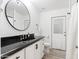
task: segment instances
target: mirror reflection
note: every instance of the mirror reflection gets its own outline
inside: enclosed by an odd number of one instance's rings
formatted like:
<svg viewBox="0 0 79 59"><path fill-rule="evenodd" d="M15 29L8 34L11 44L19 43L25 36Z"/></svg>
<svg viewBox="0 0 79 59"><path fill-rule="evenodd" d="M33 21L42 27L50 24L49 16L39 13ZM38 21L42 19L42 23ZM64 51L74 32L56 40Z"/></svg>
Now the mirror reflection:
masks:
<svg viewBox="0 0 79 59"><path fill-rule="evenodd" d="M7 19L11 26L18 30L25 30L29 27L30 21L30 15L28 10L26 6L19 0L10 0L7 4L5 10L5 14Z"/></svg>

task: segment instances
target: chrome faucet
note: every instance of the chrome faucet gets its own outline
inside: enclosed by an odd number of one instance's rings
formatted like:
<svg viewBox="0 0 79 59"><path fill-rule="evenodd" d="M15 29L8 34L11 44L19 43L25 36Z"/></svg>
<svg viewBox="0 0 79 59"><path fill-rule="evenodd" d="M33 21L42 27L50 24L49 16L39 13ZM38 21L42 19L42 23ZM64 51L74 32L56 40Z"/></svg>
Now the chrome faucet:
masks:
<svg viewBox="0 0 79 59"><path fill-rule="evenodd" d="M21 35L20 38L21 42L24 38L24 35Z"/></svg>

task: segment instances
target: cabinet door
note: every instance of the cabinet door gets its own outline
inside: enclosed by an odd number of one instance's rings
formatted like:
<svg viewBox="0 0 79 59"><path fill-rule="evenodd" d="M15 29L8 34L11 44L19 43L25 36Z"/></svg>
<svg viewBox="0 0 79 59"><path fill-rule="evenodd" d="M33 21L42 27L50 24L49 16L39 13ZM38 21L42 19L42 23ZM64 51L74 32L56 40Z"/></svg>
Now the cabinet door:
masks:
<svg viewBox="0 0 79 59"><path fill-rule="evenodd" d="M26 59L35 59L34 57L35 53L34 55L35 51L34 53L35 49L34 51L35 48L34 45L35 47L34 43L33 45L31 45L27 47L26 48Z"/></svg>
<svg viewBox="0 0 79 59"><path fill-rule="evenodd" d="M42 59L43 55L43 48L44 50L43 41L41 40L35 43L36 48L35 46L35 59Z"/></svg>
<svg viewBox="0 0 79 59"><path fill-rule="evenodd" d="M24 59L24 49L12 55L5 59Z"/></svg>
<svg viewBox="0 0 79 59"><path fill-rule="evenodd" d="M44 40L45 39L41 40L41 59L44 55Z"/></svg>
<svg viewBox="0 0 79 59"><path fill-rule="evenodd" d="M35 44L35 50L34 48L35 54L35 59L40 59L40 53L41 55L40 50L40 44L41 43L37 42Z"/></svg>
<svg viewBox="0 0 79 59"><path fill-rule="evenodd" d="M43 48L44 50L43 41L41 40L27 47L26 48L26 59L42 59L43 55Z"/></svg>

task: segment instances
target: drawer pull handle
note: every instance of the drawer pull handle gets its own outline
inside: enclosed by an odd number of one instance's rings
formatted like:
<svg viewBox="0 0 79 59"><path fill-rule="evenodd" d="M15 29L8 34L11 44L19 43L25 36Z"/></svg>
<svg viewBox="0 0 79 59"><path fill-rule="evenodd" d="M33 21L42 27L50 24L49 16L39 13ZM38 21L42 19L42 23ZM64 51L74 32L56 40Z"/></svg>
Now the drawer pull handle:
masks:
<svg viewBox="0 0 79 59"><path fill-rule="evenodd" d="M36 44L36 49L38 49L38 44Z"/></svg>
<svg viewBox="0 0 79 59"><path fill-rule="evenodd" d="M21 57L19 56L17 57L15 58L18 59Z"/></svg>

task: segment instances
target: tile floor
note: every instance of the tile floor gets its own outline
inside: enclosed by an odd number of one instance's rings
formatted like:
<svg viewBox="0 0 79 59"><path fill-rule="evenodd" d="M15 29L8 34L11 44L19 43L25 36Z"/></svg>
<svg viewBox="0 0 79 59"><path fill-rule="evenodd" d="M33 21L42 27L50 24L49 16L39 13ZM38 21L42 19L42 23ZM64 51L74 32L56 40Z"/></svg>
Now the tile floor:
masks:
<svg viewBox="0 0 79 59"><path fill-rule="evenodd" d="M44 57L42 58L45 59L65 59L65 51L61 50L54 49L50 49L49 52L50 53L45 53Z"/></svg>

